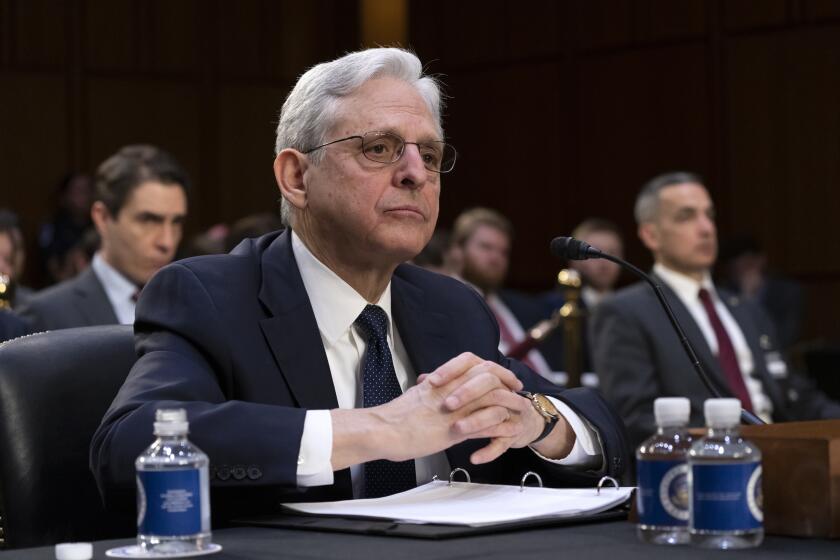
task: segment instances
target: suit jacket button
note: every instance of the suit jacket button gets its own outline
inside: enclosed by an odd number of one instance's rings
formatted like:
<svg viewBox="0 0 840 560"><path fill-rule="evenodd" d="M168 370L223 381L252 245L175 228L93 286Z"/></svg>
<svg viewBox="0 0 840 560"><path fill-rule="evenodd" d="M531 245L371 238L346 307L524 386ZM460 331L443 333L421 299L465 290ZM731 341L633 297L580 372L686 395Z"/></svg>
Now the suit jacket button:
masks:
<svg viewBox="0 0 840 560"><path fill-rule="evenodd" d="M247 474L248 478L252 480L256 480L262 477L262 473L260 468L255 465L250 465L247 470Z"/></svg>
<svg viewBox="0 0 840 560"><path fill-rule="evenodd" d="M243 480L247 475L246 469L244 465L234 465L231 471L233 478L237 480Z"/></svg>
<svg viewBox="0 0 840 560"><path fill-rule="evenodd" d="M216 471L216 475L219 480L225 481L229 479L231 475L231 471L229 466L225 465L220 465Z"/></svg>

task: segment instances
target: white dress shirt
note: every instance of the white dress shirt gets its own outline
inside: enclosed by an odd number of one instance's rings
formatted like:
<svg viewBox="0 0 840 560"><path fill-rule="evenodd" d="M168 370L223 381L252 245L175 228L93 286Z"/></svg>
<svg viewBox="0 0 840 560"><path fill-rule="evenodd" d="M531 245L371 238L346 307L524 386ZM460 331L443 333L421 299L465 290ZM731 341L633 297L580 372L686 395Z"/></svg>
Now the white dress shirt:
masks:
<svg viewBox="0 0 840 560"><path fill-rule="evenodd" d="M135 308L136 304L134 297L138 290L138 286L129 280L104 260L98 251L94 256L91 265L93 270L103 287L117 318L119 324L133 324L135 319Z"/></svg>
<svg viewBox="0 0 840 560"><path fill-rule="evenodd" d="M692 278L672 270L657 262L654 266L654 271L676 294L691 314L714 355L718 355L718 342L707 313L699 297L700 288L705 288L709 293L714 303L715 309L733 345L742 375L756 414L766 421L770 421L773 409L772 402L764 391L761 382L751 375L754 369L754 357L747 343L743 332L725 304L721 300L707 272L699 283Z"/></svg>
<svg viewBox="0 0 840 560"><path fill-rule="evenodd" d="M313 255L293 231L292 249L315 316L328 361L339 408L348 409L362 407L361 382L361 369L366 343L353 324L368 302L349 285ZM333 436L330 410L307 410L305 419L297 467L297 484L302 487L329 485L335 481L331 461L332 442ZM567 466L580 467L598 466L603 460L597 433L565 404L553 399L559 410L569 422L577 437L573 450L566 458L553 462ZM416 376L391 314L391 288L389 284L376 304L385 311L389 319L387 339L399 383L403 392L416 383ZM417 483L422 484L430 481L436 475L442 479L448 479L450 468L445 452L415 459ZM354 497L363 496L364 480L364 465L355 465L350 468Z"/></svg>

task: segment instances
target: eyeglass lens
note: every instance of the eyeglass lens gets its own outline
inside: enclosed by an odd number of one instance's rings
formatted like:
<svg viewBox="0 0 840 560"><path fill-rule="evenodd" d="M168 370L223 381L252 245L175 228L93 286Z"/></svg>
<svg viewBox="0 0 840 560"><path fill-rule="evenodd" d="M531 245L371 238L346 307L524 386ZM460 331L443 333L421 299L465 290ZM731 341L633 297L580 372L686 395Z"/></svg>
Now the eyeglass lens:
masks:
<svg viewBox="0 0 840 560"><path fill-rule="evenodd" d="M363 156L372 161L382 163L392 163L397 161L403 154L406 142L398 136L390 133L371 132L364 135L362 140L363 144ZM454 167L455 157L455 149L443 142L432 141L424 143L416 143L425 167L432 172L443 173L450 171Z"/></svg>

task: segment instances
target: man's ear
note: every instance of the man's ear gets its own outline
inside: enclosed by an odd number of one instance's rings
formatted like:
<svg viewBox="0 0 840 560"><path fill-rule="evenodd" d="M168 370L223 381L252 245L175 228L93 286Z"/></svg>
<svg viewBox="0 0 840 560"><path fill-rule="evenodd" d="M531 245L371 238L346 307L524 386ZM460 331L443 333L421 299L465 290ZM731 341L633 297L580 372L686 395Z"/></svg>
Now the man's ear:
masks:
<svg viewBox="0 0 840 560"><path fill-rule="evenodd" d="M309 162L305 155L293 149L284 149L275 158L273 168L278 187L283 197L294 207L298 209L304 208L307 202L306 195L306 189L303 178L305 173L309 166Z"/></svg>
<svg viewBox="0 0 840 560"><path fill-rule="evenodd" d="M659 232L656 224L649 222L644 222L638 226L638 236L643 243L650 251L655 252L659 249Z"/></svg>
<svg viewBox="0 0 840 560"><path fill-rule="evenodd" d="M104 237L106 228L107 222L113 219L113 218L110 212L103 202L99 201L95 201L91 208L91 218L97 231L102 239Z"/></svg>

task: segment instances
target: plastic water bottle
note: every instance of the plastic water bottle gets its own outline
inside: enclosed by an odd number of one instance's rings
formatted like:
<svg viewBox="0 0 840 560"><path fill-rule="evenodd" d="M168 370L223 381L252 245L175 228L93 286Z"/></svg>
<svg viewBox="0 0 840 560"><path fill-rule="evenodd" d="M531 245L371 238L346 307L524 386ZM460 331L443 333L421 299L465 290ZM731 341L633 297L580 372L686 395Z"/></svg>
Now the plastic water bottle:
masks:
<svg viewBox="0 0 840 560"><path fill-rule="evenodd" d="M654 400L654 413L657 425L657 432L642 443L636 452L637 466L637 509L639 517L637 528L638 538L643 542L672 545L688 543L689 496L687 454L691 446L691 438L686 429L690 414L690 401L685 397L664 397Z"/></svg>
<svg viewBox="0 0 840 560"><path fill-rule="evenodd" d="M691 490L691 515L689 528L692 544L703 548L732 549L755 547L763 541L763 513L761 451L739 435L741 404L738 399L708 399L703 406L709 435L694 442L689 455Z"/></svg>
<svg viewBox="0 0 840 560"><path fill-rule="evenodd" d="M138 545L144 552L166 554L183 554L203 550L211 544L208 457L187 439L188 425L185 409L161 409L156 411L154 435L158 438L136 459L138 516Z"/></svg>

